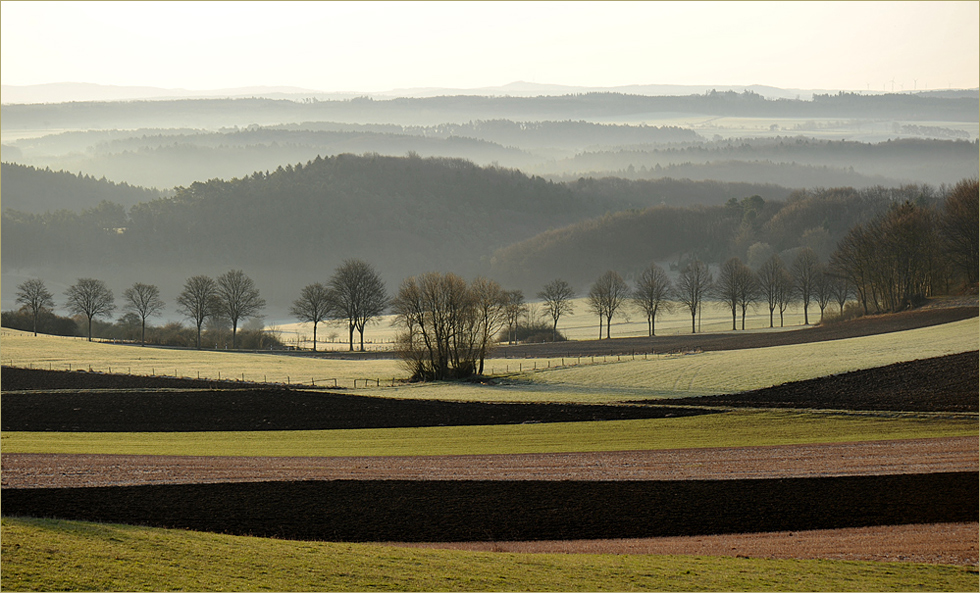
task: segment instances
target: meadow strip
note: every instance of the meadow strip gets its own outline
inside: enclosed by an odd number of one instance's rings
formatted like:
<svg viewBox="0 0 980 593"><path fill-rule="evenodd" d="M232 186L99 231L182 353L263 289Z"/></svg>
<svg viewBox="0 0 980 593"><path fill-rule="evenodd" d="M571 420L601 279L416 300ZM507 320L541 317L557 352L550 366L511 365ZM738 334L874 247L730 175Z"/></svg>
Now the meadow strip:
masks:
<svg viewBox="0 0 980 593"><path fill-rule="evenodd" d="M917 564L806 560L771 560L742 558L639 555L522 554L410 549L379 545L291 541L117 525L5 517L1 520L3 549L0 585L4 590L196 590L358 591L373 590L417 590L446 591L480 590L545 591L703 590L806 591L839 590L975 590L977 582L976 568Z"/></svg>
<svg viewBox="0 0 980 593"><path fill-rule="evenodd" d="M666 419L509 425L315 431L291 431L130 433L4 432L0 437L0 448L6 453L121 454L134 455L255 456L299 456L316 457L510 454L650 450L822 443L976 435L976 418L905 414L733 411L722 414Z"/></svg>

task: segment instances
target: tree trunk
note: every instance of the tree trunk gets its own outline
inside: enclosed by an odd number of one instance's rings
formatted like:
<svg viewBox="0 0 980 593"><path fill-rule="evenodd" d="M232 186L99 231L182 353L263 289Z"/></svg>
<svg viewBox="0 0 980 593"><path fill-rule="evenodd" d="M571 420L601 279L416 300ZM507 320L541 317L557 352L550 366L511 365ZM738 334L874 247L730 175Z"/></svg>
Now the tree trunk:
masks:
<svg viewBox="0 0 980 593"><path fill-rule="evenodd" d="M233 325L232 348L233 350L237 349L237 319L236 319L234 320L233 321Z"/></svg>
<svg viewBox="0 0 980 593"><path fill-rule="evenodd" d="M352 352L354 351L354 325L351 323L349 323L349 351Z"/></svg>
<svg viewBox="0 0 980 593"><path fill-rule="evenodd" d="M696 324L695 326L696 318L696 312L692 310L692 334L696 333Z"/></svg>
<svg viewBox="0 0 980 593"><path fill-rule="evenodd" d="M145 318L142 318L141 323L141 347L145 347Z"/></svg>
<svg viewBox="0 0 980 593"><path fill-rule="evenodd" d="M555 317L553 327L552 342L556 344L557 338L557 323L558 319L556 318ZM482 363L481 361L481 365L482 367Z"/></svg>
<svg viewBox="0 0 980 593"><path fill-rule="evenodd" d="M92 340L92 318L90 315L88 318L88 341L91 342Z"/></svg>
<svg viewBox="0 0 980 593"><path fill-rule="evenodd" d="M360 351L363 352L365 351L364 344L363 326L358 328L360 340Z"/></svg>
<svg viewBox="0 0 980 593"><path fill-rule="evenodd" d="M610 331L611 319L611 315L607 316L606 325L606 338L610 340Z"/></svg>
<svg viewBox="0 0 980 593"><path fill-rule="evenodd" d="M599 318L600 319L599 324L599 335L598 339L602 340L602 336L603 322L601 315Z"/></svg>
<svg viewBox="0 0 980 593"><path fill-rule="evenodd" d="M317 352L317 322L314 322L313 329L313 352Z"/></svg>
<svg viewBox="0 0 980 593"><path fill-rule="evenodd" d="M199 322L197 325L197 347L196 345L197 350L201 350L201 331L202 323Z"/></svg>

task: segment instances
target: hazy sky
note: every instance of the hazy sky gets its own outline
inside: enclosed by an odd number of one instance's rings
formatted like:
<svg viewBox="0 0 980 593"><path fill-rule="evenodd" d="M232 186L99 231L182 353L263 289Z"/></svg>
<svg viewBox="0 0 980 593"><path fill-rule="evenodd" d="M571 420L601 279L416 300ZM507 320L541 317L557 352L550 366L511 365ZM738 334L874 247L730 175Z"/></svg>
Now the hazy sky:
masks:
<svg viewBox="0 0 980 593"><path fill-rule="evenodd" d="M4 84L20 85L70 81L204 90L248 86L295 86L324 91L372 91L431 86L467 88L501 85L516 81L592 86L659 84L771 85L787 88L873 90L909 89L977 87L980 64L980 3L976 2L406 2L48 2L4 0L0 5L0 77Z"/></svg>

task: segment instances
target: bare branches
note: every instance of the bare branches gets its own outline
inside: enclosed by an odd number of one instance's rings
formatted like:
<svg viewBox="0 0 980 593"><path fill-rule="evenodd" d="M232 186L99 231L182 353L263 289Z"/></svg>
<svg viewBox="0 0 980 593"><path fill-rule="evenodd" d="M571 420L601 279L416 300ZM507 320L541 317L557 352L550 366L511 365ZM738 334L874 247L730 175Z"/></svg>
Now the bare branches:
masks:
<svg viewBox="0 0 980 593"><path fill-rule="evenodd" d="M86 316L88 323L88 341L92 340L92 318L100 316L109 316L115 308L113 293L103 281L89 278L82 278L74 285L70 286L66 293L67 301L66 305L70 312Z"/></svg>
<svg viewBox="0 0 980 593"><path fill-rule="evenodd" d="M369 321L379 316L387 309L389 302L387 291L380 277L369 264L360 260L346 260L343 264L337 268L327 285L330 293L330 317L347 321L348 325L350 351L354 350L353 334L356 328L360 334L360 350L364 352L364 328Z"/></svg>
<svg viewBox="0 0 980 593"><path fill-rule="evenodd" d="M317 350L317 324L328 318L330 313L331 295L327 287L320 283L314 283L303 288L299 298L295 300L289 310L290 314L302 321L313 323L313 352Z"/></svg>
<svg viewBox="0 0 980 593"><path fill-rule="evenodd" d="M185 283L184 288L177 299L178 312L193 320L197 329L197 349L201 349L201 332L204 322L209 318L216 316L221 308L218 299L217 286L214 280L208 276L200 275L189 278Z"/></svg>
<svg viewBox="0 0 980 593"><path fill-rule="evenodd" d="M570 284L562 279L555 279L544 286L543 290L536 295L544 301L545 311L550 315L553 321L552 336L552 342L557 341L557 325L561 316L565 314L573 315L573 305L571 301L576 295Z"/></svg>
<svg viewBox="0 0 980 593"><path fill-rule="evenodd" d="M679 278L677 285L678 300L688 308L692 317L692 333L696 333L696 320L703 304L704 299L710 291L713 282L713 278L706 265L699 260L694 260L684 269Z"/></svg>
<svg viewBox="0 0 980 593"><path fill-rule="evenodd" d="M265 301L261 298L253 280L247 276L240 270L232 270L218 277L216 284L216 292L221 313L228 317L232 324L232 349L237 348L237 328L239 320L255 316L259 311L265 307Z"/></svg>
<svg viewBox="0 0 980 593"><path fill-rule="evenodd" d="M18 285L16 302L29 312L31 313L33 321L33 334L37 336L38 318L42 312L50 310L54 308L54 304L53 295L47 290L43 281L34 277Z"/></svg>
<svg viewBox="0 0 980 593"><path fill-rule="evenodd" d="M656 264L651 264L636 281L635 289L630 297L635 307L647 314L649 337L655 336L655 319L661 312L668 312L674 307L671 299L673 295L673 285L665 271Z"/></svg>
<svg viewBox="0 0 980 593"><path fill-rule="evenodd" d="M123 310L133 311L141 318L141 346L145 346L145 333L146 319L151 316L157 315L163 310L165 303L160 298L160 292L158 286L139 283L135 283L132 287L125 290L123 294L126 303Z"/></svg>
<svg viewBox="0 0 980 593"><path fill-rule="evenodd" d="M601 340L602 320L604 316L606 321L606 339L610 338L611 319L624 301L630 295L628 286L621 276L615 271L607 271L591 286L588 298L589 308L600 317L599 337Z"/></svg>

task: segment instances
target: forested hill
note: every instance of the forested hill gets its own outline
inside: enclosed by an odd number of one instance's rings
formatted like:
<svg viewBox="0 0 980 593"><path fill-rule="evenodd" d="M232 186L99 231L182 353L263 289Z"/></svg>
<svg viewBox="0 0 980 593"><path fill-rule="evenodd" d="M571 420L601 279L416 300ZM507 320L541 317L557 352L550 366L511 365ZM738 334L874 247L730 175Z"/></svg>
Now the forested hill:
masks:
<svg viewBox="0 0 980 593"><path fill-rule="evenodd" d="M400 98L388 100L361 98L339 101L296 101L265 99L219 99L3 105L3 130L19 130L163 127L192 127L212 129L223 126L272 125L310 121L393 123L412 125L433 125L449 122L463 123L474 120L512 119L525 121L560 120L596 120L668 112L742 117L877 118L917 121L976 121L979 103L976 98L947 98L905 94L863 95L844 93L833 95L815 95L812 100L769 99L750 91L739 93L728 91L685 96L648 96L613 93L589 93L558 96L519 97L444 96L427 98Z"/></svg>
<svg viewBox="0 0 980 593"><path fill-rule="evenodd" d="M33 213L39 213L66 208L77 211L96 207L104 200L128 207L160 197L160 191L133 186L126 183L118 183L85 175L81 176L63 171L54 171L4 162L0 166L0 194L3 208Z"/></svg>
<svg viewBox="0 0 980 593"><path fill-rule="evenodd" d="M630 279L654 261L681 267L695 257L712 265L737 255L755 269L773 253L785 253L800 247L812 248L822 261L827 261L836 244L856 224L865 222L884 212L893 204L908 201L923 205L937 205L950 186L907 185L896 188L873 187L861 190L841 188L794 191L786 200L772 201L759 195L731 199L723 205L680 207L664 204L644 209L614 213L548 231L495 252L492 258L491 276L508 285L527 286L543 278L560 277L583 290L606 270L614 269Z"/></svg>
<svg viewBox="0 0 980 593"><path fill-rule="evenodd" d="M718 204L757 193L769 200L785 199L791 190L770 185L664 180L657 181L585 180L572 184L559 184L508 169L481 167L460 159L339 155L237 179L200 182L176 189L173 197L155 199L129 208L106 206L74 214L64 211L39 215L7 210L3 214L2 250L5 273L62 275L58 282L86 276L101 277L120 289L135 281L152 282L174 292L187 277L199 273L219 274L231 267L245 269L266 292L283 291L280 301L288 304L300 286L327 278L334 267L348 257L371 261L393 289L406 276L427 271L452 271L468 277L490 272L490 256L494 251L544 232L611 212L647 207L654 204Z"/></svg>

